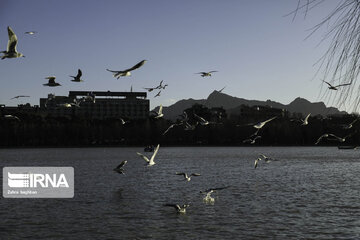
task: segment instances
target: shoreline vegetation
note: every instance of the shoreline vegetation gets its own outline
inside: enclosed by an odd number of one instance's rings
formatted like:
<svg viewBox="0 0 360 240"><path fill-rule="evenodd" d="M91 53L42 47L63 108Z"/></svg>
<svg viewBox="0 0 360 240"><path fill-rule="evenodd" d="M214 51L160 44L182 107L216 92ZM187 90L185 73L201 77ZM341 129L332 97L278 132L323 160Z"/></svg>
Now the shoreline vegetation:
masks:
<svg viewBox="0 0 360 240"><path fill-rule="evenodd" d="M151 117L141 120L126 119L126 123L119 119L92 120L75 116L71 117L55 117L24 113L19 113L17 116L20 120L0 118L0 148L50 148L63 147L67 148L92 147L142 147L159 144L163 146L192 146L225 146L233 147L244 146L358 146L360 142L360 121L355 122L351 128L346 127L359 117L353 114L341 114L324 117L320 115L310 116L307 125L301 125L302 115L277 115L275 119L268 123L257 132L257 136L262 136L252 144L243 141L250 138L257 131L252 125L275 116L266 114L258 115L236 116L232 115L228 116L224 110L221 116L215 114L205 107L194 106L186 110L188 117L187 122L191 125L197 125L191 130L187 130L182 118L173 121L162 118L158 119ZM331 139L323 139L316 145L317 140L325 133L336 135L347 140L342 142ZM206 125L196 124L196 119L193 115L209 120L210 124Z"/></svg>

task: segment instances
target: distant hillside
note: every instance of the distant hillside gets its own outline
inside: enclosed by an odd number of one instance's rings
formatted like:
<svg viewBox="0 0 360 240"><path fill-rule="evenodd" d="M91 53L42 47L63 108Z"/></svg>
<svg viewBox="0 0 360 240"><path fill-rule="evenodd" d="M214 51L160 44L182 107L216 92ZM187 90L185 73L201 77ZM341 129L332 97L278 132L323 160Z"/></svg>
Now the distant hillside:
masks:
<svg viewBox="0 0 360 240"><path fill-rule="evenodd" d="M182 114L183 110L191 107L195 104L201 104L209 108L214 107L223 107L229 113L234 112L242 105L254 106L255 105L265 106L269 106L274 108L285 109L292 113L301 113L304 115L310 113L314 116L319 114L323 116L335 114L347 113L345 112L341 112L336 108L332 107L328 107L322 102L318 102L312 103L305 99L299 97L287 105L273 101L269 100L265 101L253 100L249 100L241 98L235 97L215 91L209 95L207 99L201 99L197 100L193 99L181 100L172 105L167 107L163 107L163 111L165 119L176 119L178 115Z"/></svg>

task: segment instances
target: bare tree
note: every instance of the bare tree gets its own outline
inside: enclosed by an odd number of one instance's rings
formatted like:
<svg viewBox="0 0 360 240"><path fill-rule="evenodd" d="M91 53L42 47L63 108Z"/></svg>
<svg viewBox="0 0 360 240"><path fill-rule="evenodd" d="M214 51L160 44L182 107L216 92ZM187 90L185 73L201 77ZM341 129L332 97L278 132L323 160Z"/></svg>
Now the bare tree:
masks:
<svg viewBox="0 0 360 240"><path fill-rule="evenodd" d="M359 109L360 103L360 85L357 79L360 72L360 0L340 0L331 12L327 14L325 18L311 29L311 33L306 37L309 37L321 29L325 29L325 33L320 43L324 43L326 39L329 43L327 51L320 58L317 63L319 67L316 76L320 74L321 80L329 83L334 86L345 85L337 89L326 88L325 91L322 87L321 93L323 98L331 99L333 103L340 107L349 104L355 111ZM326 0L298 0L296 9L292 12L294 19L299 12L305 16L314 8L320 5L327 4Z"/></svg>

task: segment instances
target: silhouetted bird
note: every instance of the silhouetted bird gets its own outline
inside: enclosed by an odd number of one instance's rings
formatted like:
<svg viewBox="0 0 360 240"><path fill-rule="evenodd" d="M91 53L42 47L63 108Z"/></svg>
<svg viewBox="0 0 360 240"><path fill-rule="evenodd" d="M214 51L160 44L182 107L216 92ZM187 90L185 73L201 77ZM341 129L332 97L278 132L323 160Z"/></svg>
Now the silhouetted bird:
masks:
<svg viewBox="0 0 360 240"><path fill-rule="evenodd" d="M123 76L129 76L131 75L131 71L135 70L135 69L139 68L144 65L147 60L142 60L142 61L138 63L132 67L128 69L120 71L115 71L107 69L106 70L113 73L113 76L117 78L118 79Z"/></svg>
<svg viewBox="0 0 360 240"><path fill-rule="evenodd" d="M78 72L76 76L70 76L70 77L75 78L70 81L77 82L83 82L82 78L81 80L82 72L79 68L78 71Z"/></svg>
<svg viewBox="0 0 360 240"><path fill-rule="evenodd" d="M210 71L208 72L204 72L194 73L197 74L201 74L202 77L211 77L212 75L212 73L217 72L219 71Z"/></svg>
<svg viewBox="0 0 360 240"><path fill-rule="evenodd" d="M15 99L26 97L31 97L29 96L23 95L19 95L17 96L16 96L10 99L10 100Z"/></svg>
<svg viewBox="0 0 360 240"><path fill-rule="evenodd" d="M54 76L50 76L45 78L46 79L48 79L48 83L42 85L52 87L60 86L62 85L56 82L55 81L56 77Z"/></svg>
<svg viewBox="0 0 360 240"><path fill-rule="evenodd" d="M351 82L349 83L336 85L336 86L331 85L329 82L323 81L324 82L327 84L328 84L328 88L331 90L338 90L338 88L342 86L346 86L351 85Z"/></svg>

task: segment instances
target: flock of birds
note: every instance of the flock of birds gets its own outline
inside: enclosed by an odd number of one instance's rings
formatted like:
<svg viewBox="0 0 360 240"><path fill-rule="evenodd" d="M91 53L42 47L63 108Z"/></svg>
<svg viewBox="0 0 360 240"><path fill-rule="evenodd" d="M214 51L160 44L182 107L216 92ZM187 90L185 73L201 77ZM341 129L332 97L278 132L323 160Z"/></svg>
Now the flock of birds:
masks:
<svg viewBox="0 0 360 240"><path fill-rule="evenodd" d="M230 186L224 186L226 187L210 188L199 192L205 195L203 199L204 203L213 203L215 202L215 198L210 195L216 191L222 190L227 188ZM150 159L146 156L141 153L137 152L137 156L138 154L146 163L146 167L150 167L155 165L155 158L159 150L160 146L160 144L158 144L155 149ZM175 208L176 211L183 214L186 213L186 208L190 206L189 204L182 204L166 203L168 204L164 204L164 206L171 207ZM184 172L176 172L175 175L183 176L185 181L190 182L192 177L197 177L202 175L198 173L194 173L188 174ZM124 160L115 168L112 170L120 174L125 174L125 171L124 166L126 165L127 161L128 160Z"/></svg>
<svg viewBox="0 0 360 240"><path fill-rule="evenodd" d="M7 28L8 32L8 42L6 51L1 51L0 53L4 53L1 57L2 60L8 58L16 58L25 57L23 54L17 51L17 46L18 40L16 35L9 25ZM115 70L105 69L112 73L114 77L118 79L121 77L131 76L131 72L143 66L148 60L143 60L128 69L122 70ZM46 86L53 87L61 86L61 84L55 81L56 77L54 76L49 76L45 78L49 81L42 85ZM153 97L159 97L161 93L161 90L166 88L169 84L162 85L163 81L161 81L159 85L155 87L147 88L143 88L150 92L158 88L158 93ZM82 72L79 68L76 76L69 76L73 78L71 81L76 82L82 82L85 80L81 79ZM213 75L211 74L218 71L210 71L208 72L200 72L195 74L201 74L202 77L209 77ZM33 35L37 33L36 31L29 31L24 34ZM23 97L31 97L27 96L20 95L10 99L13 99ZM68 106L70 105L65 105Z"/></svg>

